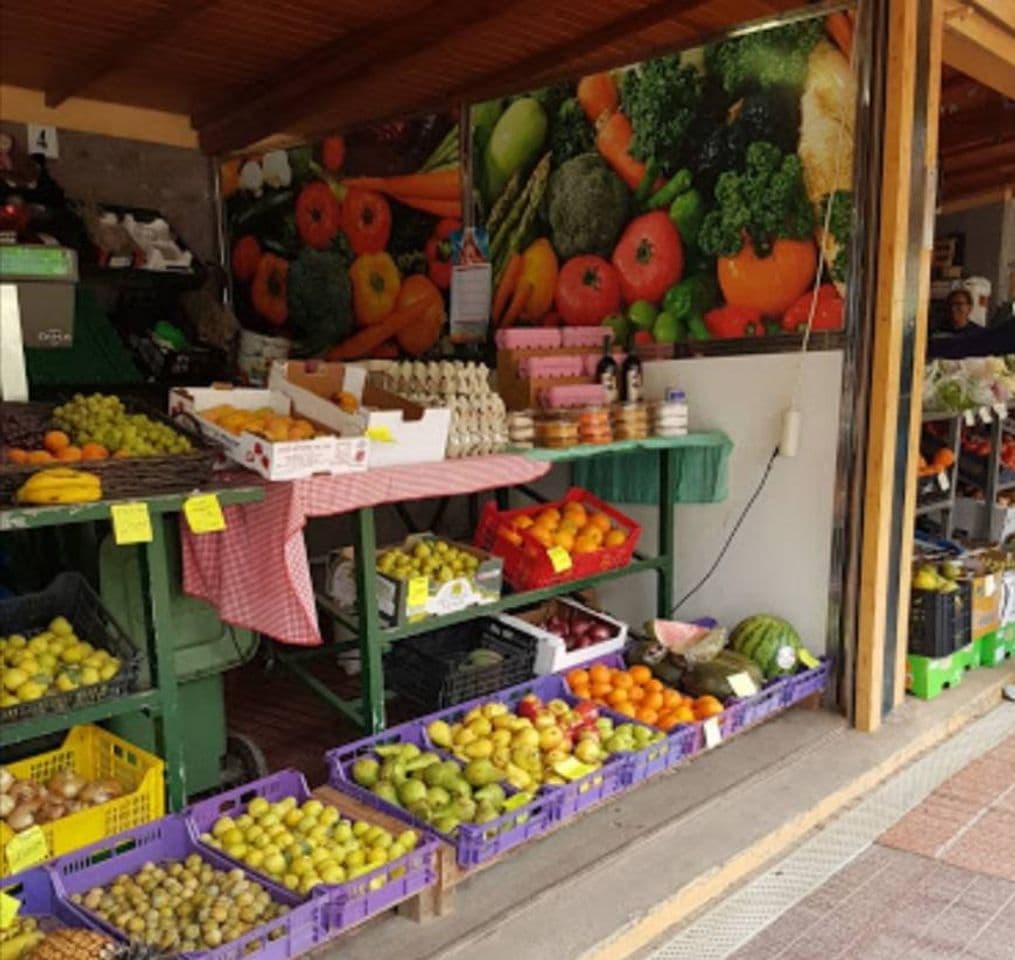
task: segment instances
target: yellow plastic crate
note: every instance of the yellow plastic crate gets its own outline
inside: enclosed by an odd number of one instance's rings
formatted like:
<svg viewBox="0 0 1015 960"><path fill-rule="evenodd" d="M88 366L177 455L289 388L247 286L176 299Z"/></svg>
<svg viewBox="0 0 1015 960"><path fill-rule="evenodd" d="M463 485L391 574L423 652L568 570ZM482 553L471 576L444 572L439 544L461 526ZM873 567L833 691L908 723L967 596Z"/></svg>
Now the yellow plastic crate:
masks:
<svg viewBox="0 0 1015 960"><path fill-rule="evenodd" d="M20 779L33 779L43 784L60 771L71 770L87 780L114 778L129 792L114 800L41 825L51 857L67 853L127 829L142 825L163 816L165 812L164 763L161 759L94 725L84 725L72 728L61 748L6 765L11 774ZM9 873L5 848L15 834L5 823L0 822L0 876Z"/></svg>

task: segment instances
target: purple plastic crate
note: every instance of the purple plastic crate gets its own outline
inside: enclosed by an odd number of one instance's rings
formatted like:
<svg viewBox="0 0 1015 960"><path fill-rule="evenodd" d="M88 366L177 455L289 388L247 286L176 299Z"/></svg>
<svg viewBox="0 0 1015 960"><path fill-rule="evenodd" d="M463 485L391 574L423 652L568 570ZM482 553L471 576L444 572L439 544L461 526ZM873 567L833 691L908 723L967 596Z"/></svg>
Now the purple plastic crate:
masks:
<svg viewBox="0 0 1015 960"><path fill-rule="evenodd" d="M796 703L813 694L824 691L828 685L831 673L832 663L830 658L822 657L818 666L788 678L787 698L785 702L786 706Z"/></svg>
<svg viewBox="0 0 1015 960"><path fill-rule="evenodd" d="M455 759L446 751L432 746L425 734L424 721L409 722L381 733L329 751L325 757L329 772L329 783L375 809L398 816L411 824L439 837L455 848L457 863L464 868L474 867L546 832L553 824L553 801L549 796L537 795L532 800L497 819L481 825L461 823L453 836L437 832L430 825L401 808L390 804L354 782L351 775L351 767L358 758L373 755L377 746L398 743L412 743L424 750L436 753L446 759ZM504 790L510 795L517 795L518 791L507 785Z"/></svg>
<svg viewBox="0 0 1015 960"><path fill-rule="evenodd" d="M46 866L36 866L3 879L0 883L0 891L20 902L19 916L53 917L63 926L96 928L96 924L86 923L65 903L61 900L56 890L52 874Z"/></svg>
<svg viewBox="0 0 1015 960"><path fill-rule="evenodd" d="M784 708L789 678L781 677L767 682L755 695L734 701L728 708L732 718L732 736L761 722Z"/></svg>
<svg viewBox="0 0 1015 960"><path fill-rule="evenodd" d="M341 884L317 887L318 895L326 898L331 913L327 933L332 936L411 897L437 881L437 854L439 843L430 830L423 828L417 847L413 851L375 870ZM292 795L301 804L312 797L303 774L289 768L217 795L188 807L183 813L202 852L217 852L200 841L199 835L208 832L221 816L241 816L250 800L262 796L272 804ZM396 809L387 814L413 826L403 811ZM271 879L258 871L246 868L263 883L272 883ZM343 783L332 787L340 792L353 796ZM235 861L236 865L243 867L243 862Z"/></svg>
<svg viewBox="0 0 1015 960"><path fill-rule="evenodd" d="M49 866L58 895L83 924L102 931L121 941L128 940L127 935L81 906L70 902L70 897L100 885L105 886L122 874L133 874L149 861L181 860L195 852L217 869L229 870L237 866L230 859L196 843L183 816L173 815L129 830L53 860ZM278 885L268 882L244 869L245 873L268 890L273 900L288 907L288 913L258 927L242 937L211 950L175 955L196 960L241 960L256 952L259 960L290 960L322 944L329 937L327 900L321 895L304 900Z"/></svg>

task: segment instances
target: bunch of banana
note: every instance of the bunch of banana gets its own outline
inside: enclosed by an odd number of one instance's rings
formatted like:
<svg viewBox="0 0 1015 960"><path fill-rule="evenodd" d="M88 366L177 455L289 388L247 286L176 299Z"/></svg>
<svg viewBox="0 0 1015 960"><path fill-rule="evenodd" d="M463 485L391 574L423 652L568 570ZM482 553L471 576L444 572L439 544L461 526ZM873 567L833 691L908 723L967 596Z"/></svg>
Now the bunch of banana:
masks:
<svg viewBox="0 0 1015 960"><path fill-rule="evenodd" d="M52 468L36 472L17 490L16 499L18 503L29 504L56 504L90 502L102 499L101 479L95 474L67 468Z"/></svg>

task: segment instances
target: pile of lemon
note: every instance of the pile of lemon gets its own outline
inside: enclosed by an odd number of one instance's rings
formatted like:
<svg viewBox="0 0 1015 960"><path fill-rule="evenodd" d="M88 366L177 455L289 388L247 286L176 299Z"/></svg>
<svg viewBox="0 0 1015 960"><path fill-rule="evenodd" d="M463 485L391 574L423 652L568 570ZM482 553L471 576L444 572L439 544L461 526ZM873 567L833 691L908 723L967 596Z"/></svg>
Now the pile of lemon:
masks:
<svg viewBox="0 0 1015 960"><path fill-rule="evenodd" d="M0 662L2 669L0 696L0 708L34 701L51 694L70 692L83 687L111 680L121 670L121 661L108 652L79 639L69 621L61 616L52 620L47 629L27 637L20 633L0 638Z"/></svg>

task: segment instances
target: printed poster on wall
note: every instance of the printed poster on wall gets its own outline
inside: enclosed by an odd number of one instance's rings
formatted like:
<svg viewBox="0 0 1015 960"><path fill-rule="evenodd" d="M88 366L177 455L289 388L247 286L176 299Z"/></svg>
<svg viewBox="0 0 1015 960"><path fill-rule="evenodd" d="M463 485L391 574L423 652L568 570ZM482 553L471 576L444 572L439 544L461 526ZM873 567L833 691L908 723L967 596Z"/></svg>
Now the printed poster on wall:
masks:
<svg viewBox="0 0 1015 960"><path fill-rule="evenodd" d="M841 331L852 206L853 133L856 86L849 58L853 23L846 13L779 26L473 108L473 180L478 190L479 220L488 230L493 270L493 327L609 324L621 345L764 337L803 329L814 301L813 331Z"/></svg>

